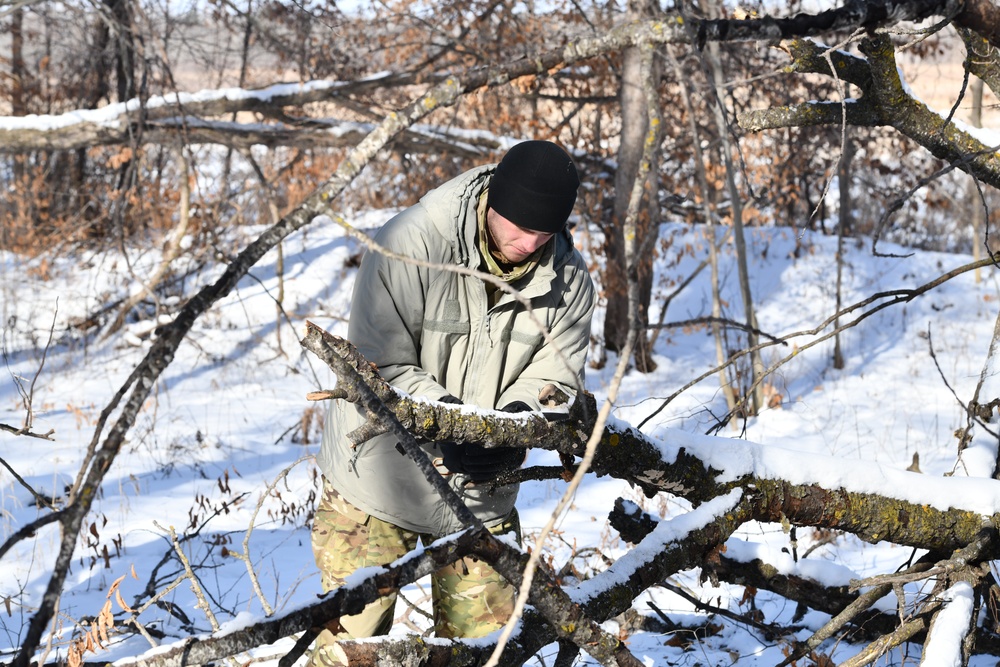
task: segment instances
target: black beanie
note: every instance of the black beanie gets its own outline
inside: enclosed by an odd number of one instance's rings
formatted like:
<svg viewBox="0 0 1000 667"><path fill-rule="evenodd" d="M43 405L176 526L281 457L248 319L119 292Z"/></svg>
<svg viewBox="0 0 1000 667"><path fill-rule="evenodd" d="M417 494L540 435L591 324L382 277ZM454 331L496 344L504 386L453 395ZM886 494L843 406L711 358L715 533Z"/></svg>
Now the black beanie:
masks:
<svg viewBox="0 0 1000 667"><path fill-rule="evenodd" d="M517 144L507 152L498 165L490 183L488 197L488 206L505 218L521 227L544 233L557 233L563 229L575 203L577 191L580 182L573 160L560 146L548 141L533 140Z"/></svg>

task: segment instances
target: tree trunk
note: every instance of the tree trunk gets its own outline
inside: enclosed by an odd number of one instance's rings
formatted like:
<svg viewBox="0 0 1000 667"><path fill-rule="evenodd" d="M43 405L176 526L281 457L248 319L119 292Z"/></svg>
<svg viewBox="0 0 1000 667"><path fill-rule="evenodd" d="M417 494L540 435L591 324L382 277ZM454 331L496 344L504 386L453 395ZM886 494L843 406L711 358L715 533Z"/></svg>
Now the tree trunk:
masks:
<svg viewBox="0 0 1000 667"><path fill-rule="evenodd" d="M971 207L973 259L978 262L982 257L982 249L988 242L983 236L986 225L986 205L983 201L980 188L973 178L968 187L968 201ZM972 107L970 115L970 126L977 128L982 128L982 110L984 85L982 79L972 79L970 86L970 91ZM980 284L982 280L981 270L977 268L975 272L975 284Z"/></svg>
<svg viewBox="0 0 1000 667"><path fill-rule="evenodd" d="M136 72L136 51L132 11L129 4L130 0L104 0L105 5L114 21L114 30L115 38L111 42L114 46L114 55L117 101L123 102L136 97L137 89L135 78Z"/></svg>
<svg viewBox="0 0 1000 667"><path fill-rule="evenodd" d="M658 231L658 222L651 214L656 195L655 168L650 175L651 186L647 204L643 206L636 224L636 239L625 239L624 222L632 190L643 154L643 147L649 128L649 123L641 69L642 55L640 47L630 47L624 51L619 98L621 108L622 128L614 184L614 198L610 220L605 221L605 287L607 302L604 330L606 348L617 353L623 351L629 332L629 307L628 292L629 270L625 243L634 243L637 248L651 246L646 239ZM634 354L635 368L641 372L650 372L655 369L646 333L652 286L652 252L638 254L634 275L639 285L639 321L635 323L639 329ZM648 8L642 0L634 0L629 7L630 20L639 20L648 14Z"/></svg>
<svg viewBox="0 0 1000 667"><path fill-rule="evenodd" d="M25 98L25 90L26 70L23 53L24 40L23 35L23 26L24 10L19 7L12 12L10 28L11 50L10 67L11 71L10 92L9 90L12 116L23 116L27 114L27 106ZM25 182L26 171L25 164L25 156L19 155L13 159L13 183L20 184ZM9 228L9 224L0 225L0 247L8 248L9 239L16 238L18 231ZM11 208L24 210L23 197L11 197ZM14 210L10 213L12 222L24 218Z"/></svg>
<svg viewBox="0 0 1000 667"><path fill-rule="evenodd" d="M849 130L844 128L845 136L843 150L838 168L840 204L838 224L838 234L836 258L837 269L836 282L836 305L835 312L840 313L842 306L842 292L844 261L844 247L845 237L850 236L852 224L852 209L853 205L850 190L852 170L851 165L854 153L854 149ZM834 369L843 369L845 364L841 344L841 337L839 331L835 337L833 365ZM840 329L839 315L834 322L834 329Z"/></svg>
<svg viewBox="0 0 1000 667"><path fill-rule="evenodd" d="M747 331L747 345L750 350L751 368L751 377L747 385L749 392L749 413L758 414L764 403L762 382L764 367L760 353L756 348L759 342L758 329L750 285L741 196L736 183L736 168L732 159L732 149L729 139L729 123L724 104L726 89L723 78L721 61L718 44L712 42L706 49L705 55L711 79L709 84L714 86L715 103L713 107L721 145L721 151L726 170L726 182L731 205L733 233L737 255L737 264L741 297L743 302Z"/></svg>
<svg viewBox="0 0 1000 667"><path fill-rule="evenodd" d="M11 112L13 116L23 116L27 114L27 106L25 96L25 86L27 77L23 51L24 44L23 29L24 9L19 7L11 13L10 35L11 45L11 56L10 65L11 81L10 98Z"/></svg>
<svg viewBox="0 0 1000 667"><path fill-rule="evenodd" d="M721 298L719 288L719 246L716 205L717 201L716 192L709 183L706 171L705 161L692 101L689 80L684 73L677 58L672 58L674 70L685 112L688 117L688 127L691 134L694 157L696 178L702 199L702 207L705 219L705 234L708 248L712 299L712 317L711 330L715 344L716 360L720 385L732 425L736 425L736 417L737 398L726 367L727 356L721 321L723 316Z"/></svg>

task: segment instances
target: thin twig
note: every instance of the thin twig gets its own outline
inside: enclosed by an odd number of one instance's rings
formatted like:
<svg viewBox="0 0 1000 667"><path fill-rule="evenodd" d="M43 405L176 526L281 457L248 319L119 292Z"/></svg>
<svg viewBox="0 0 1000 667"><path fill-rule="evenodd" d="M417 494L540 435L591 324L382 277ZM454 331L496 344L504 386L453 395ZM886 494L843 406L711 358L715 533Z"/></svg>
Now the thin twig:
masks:
<svg viewBox="0 0 1000 667"><path fill-rule="evenodd" d="M19 474L10 465L6 460L0 457L0 464L13 476L16 481L30 493L39 507L44 507L51 510L56 509L53 503L53 499L48 498L38 492ZM2 423L0 427L4 426Z"/></svg>
<svg viewBox="0 0 1000 667"><path fill-rule="evenodd" d="M310 456L303 456L282 470L268 485L260 497L250 518L249 524L242 542L243 553L238 553L230 551L229 555L243 561L246 568L256 595L260 601L266 616L271 616L274 612L263 593L251 559L249 546L250 538L256 523L256 519L263 505L276 485L289 474L289 472L303 462L313 458Z"/></svg>
<svg viewBox="0 0 1000 667"><path fill-rule="evenodd" d="M884 636L869 645L857 655L842 663L838 667L863 667L873 662L893 648L904 643L922 630L926 629L927 623L921 616L901 624L893 633Z"/></svg>
<svg viewBox="0 0 1000 667"><path fill-rule="evenodd" d="M680 328L700 325L703 324L719 324L750 332L768 339L774 343L788 347L788 342L766 332L742 322L723 317L706 316L686 320L663 323L648 326L649 329L656 328Z"/></svg>
<svg viewBox="0 0 1000 667"><path fill-rule="evenodd" d="M933 290L956 277L976 269L996 265L993 257L957 267L916 288L891 290L877 293L844 308L828 317L816 327L787 334L778 338L776 342L765 342L758 345L756 349L763 349L804 336L815 336L840 317L874 304L871 309L863 311L852 320L796 348L792 353L776 361L766 369L760 380L767 377L777 369L806 350L822 343L843 331L852 328L882 310L901 303L907 303L915 298ZM679 396L692 387L752 352L754 348L748 348L733 353L728 361L709 370L685 384L670 395L650 414L636 426L640 429Z"/></svg>
<svg viewBox="0 0 1000 667"><path fill-rule="evenodd" d="M214 614L201 586L199 580L192 567L177 538L176 532L173 526L168 529L164 527L154 520L153 524L159 529L169 533L173 547L184 569L186 574L185 578L190 582L191 589L197 600L196 608L201 608L216 633L220 626L217 619Z"/></svg>

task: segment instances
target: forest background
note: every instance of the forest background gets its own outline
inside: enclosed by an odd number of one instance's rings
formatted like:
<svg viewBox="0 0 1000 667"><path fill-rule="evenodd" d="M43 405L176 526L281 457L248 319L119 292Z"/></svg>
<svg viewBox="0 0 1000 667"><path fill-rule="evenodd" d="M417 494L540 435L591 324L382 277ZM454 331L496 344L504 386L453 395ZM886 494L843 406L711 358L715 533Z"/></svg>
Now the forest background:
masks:
<svg viewBox="0 0 1000 667"><path fill-rule="evenodd" d="M803 334L770 334L757 323L749 265L773 246L795 258L826 248L835 260L820 280L831 286L836 299L808 323L821 361L840 371L846 362L839 334L888 304L910 302L932 287L850 301L843 278L848 247L856 241L876 257L910 248L972 255L960 273L992 272L990 223L998 185L995 140L977 130L996 112L997 65L992 3L856 3L780 23L767 21L768 7L714 5L445 3L339 7L335 4L225 3L190 6L112 0L96 5L19 2L3 6L2 179L0 248L35 280L55 279L55 267L76 261L129 277L94 292L83 312L52 320L50 337L36 320L20 319L11 280L4 279L5 359L34 359L36 379L50 350L84 355L94 346L135 346L146 355L84 422L95 425L74 481L42 493L3 456L12 488L28 489L36 517L13 520L0 555L12 559L38 529L57 524L61 535L45 593L5 592L8 609L17 604L26 625L10 636L13 661L26 665L44 641L59 640L71 659L81 660L115 624L107 614L51 625L72 563L93 548L90 570L125 546L102 541L91 502L162 373L192 326L269 252L274 254L273 333L283 351L282 328L302 317L285 303L283 239L317 219L343 226L356 248L340 270L349 270L366 241L358 220L366 211L409 205L427 189L475 164L494 161L512 141L529 137L556 139L574 153L585 182L575 221L602 292L590 361L610 406L623 377L653 376L671 354L672 332L710 334L709 360L697 376L717 389L699 398L703 416L686 427L730 435L752 427L762 411L779 408L788 392L760 351ZM993 546L948 531L933 538L896 535L932 562L944 562L955 547L977 548L962 564L976 566L974 632L963 634L962 660L989 650ZM629 664L626 637L584 622L585 633L558 631L557 615L531 591L551 630L521 633L520 657L527 660L532 642L560 639L558 663L575 660L580 647L597 662ZM699 505L682 483L632 470L567 437L560 446L583 461L558 474L584 473L587 466L632 482L649 495L671 491ZM10 372L20 423L4 419L4 437L18 444L54 437L40 426L30 372ZM892 646L923 637L951 580L932 573L932 595L901 595L900 629L916 618L924 625L908 633L880 631ZM959 400L967 413L956 450L965 451L980 431L992 438L991 375L984 369L974 390ZM789 505L767 514L758 505L751 518L843 530L878 543L878 532L826 517L797 517ZM664 406L628 419L640 427L688 388L674 379L647 392ZM703 306L676 319L669 308L696 280L707 284ZM787 655L816 662L827 659L805 640L787 640ZM804 606L832 593L806 595L800 582L780 593ZM759 622L750 592L735 605L743 623ZM305 409L296 437L307 441L318 412ZM305 525L311 508L308 494L287 511ZM578 620L594 613L561 598L556 607ZM703 557L716 562L723 539L706 539ZM781 16L813 8L791 3ZM333 329L343 313L323 313ZM587 422L599 437L605 424Z"/></svg>

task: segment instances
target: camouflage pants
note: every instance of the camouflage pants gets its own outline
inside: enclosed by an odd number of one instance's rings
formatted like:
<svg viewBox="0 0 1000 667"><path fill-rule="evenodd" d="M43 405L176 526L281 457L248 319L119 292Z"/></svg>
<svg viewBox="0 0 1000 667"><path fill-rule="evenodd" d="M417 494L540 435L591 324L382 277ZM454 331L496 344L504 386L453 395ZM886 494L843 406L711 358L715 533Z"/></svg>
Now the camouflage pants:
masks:
<svg viewBox="0 0 1000 667"><path fill-rule="evenodd" d="M425 545L431 543L432 537L406 530L365 513L345 500L324 480L323 495L317 508L312 533L312 548L321 575L324 592L342 585L346 576L363 567L387 564L414 549L420 537ZM432 574L433 615L436 635L440 637L481 637L501 627L511 615L516 590L487 564L471 558L465 558ZM371 603L358 615L339 618L339 633L325 628L316 639L310 660L310 667L332 667L340 664L331 649L338 640L386 635L392 627L396 594L390 594ZM514 531L519 541L521 532L515 509L508 519L490 531L497 534Z"/></svg>

